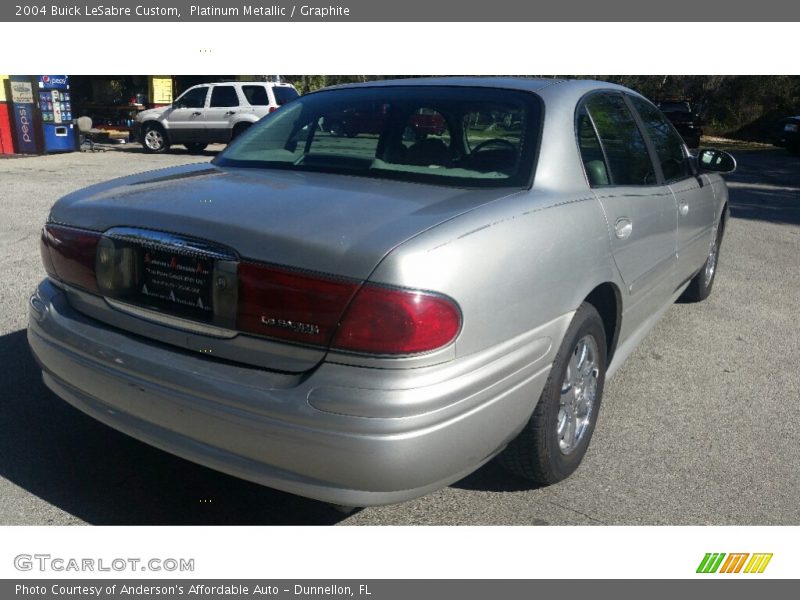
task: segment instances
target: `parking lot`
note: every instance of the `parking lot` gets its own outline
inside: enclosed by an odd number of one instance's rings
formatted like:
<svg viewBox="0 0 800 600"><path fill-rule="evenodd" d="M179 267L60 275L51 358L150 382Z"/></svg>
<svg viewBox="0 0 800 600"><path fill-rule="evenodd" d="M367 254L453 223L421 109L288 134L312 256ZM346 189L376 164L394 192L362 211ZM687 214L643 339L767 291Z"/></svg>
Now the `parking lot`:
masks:
<svg viewBox="0 0 800 600"><path fill-rule="evenodd" d="M568 481L536 490L510 477L492 463L454 485L422 498L398 505L365 509L346 516L323 504L264 488L200 467L137 442L83 415L47 391L27 347L25 330L29 295L43 275L38 248L39 231L53 202L67 192L111 177L185 163L211 160L218 146L200 156L189 156L181 147L166 155L146 155L137 147L110 147L104 152L0 159L0 473L0 524L28 525L99 524L450 524L539 525L592 524L625 525L799 525L800 517L800 266L800 160L779 149L732 151L739 161L739 170L729 177L732 219L727 230L713 294L704 304L675 304L606 387L600 418L589 452L580 468Z"/></svg>

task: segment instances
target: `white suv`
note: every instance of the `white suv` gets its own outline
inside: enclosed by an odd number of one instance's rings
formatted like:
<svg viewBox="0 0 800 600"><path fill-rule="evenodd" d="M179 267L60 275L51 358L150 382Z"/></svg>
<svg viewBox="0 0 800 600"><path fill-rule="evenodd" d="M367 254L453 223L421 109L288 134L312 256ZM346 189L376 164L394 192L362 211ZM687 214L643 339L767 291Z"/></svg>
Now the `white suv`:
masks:
<svg viewBox="0 0 800 600"><path fill-rule="evenodd" d="M136 115L136 136L147 153L159 153L167 151L172 144L182 144L193 154L202 152L209 143L228 143L255 122L298 96L296 89L289 83L257 82L237 82L198 84L188 89L169 106L142 111Z"/></svg>

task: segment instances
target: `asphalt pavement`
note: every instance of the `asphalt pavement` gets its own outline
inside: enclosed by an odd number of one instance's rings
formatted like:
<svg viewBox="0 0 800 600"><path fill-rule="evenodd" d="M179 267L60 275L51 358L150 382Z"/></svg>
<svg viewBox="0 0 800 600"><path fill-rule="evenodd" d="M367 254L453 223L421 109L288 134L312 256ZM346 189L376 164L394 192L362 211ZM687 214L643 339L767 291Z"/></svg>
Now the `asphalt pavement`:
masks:
<svg viewBox="0 0 800 600"><path fill-rule="evenodd" d="M584 463L569 480L540 490L509 476L492 463L450 487L406 503L341 514L329 506L235 479L161 452L107 428L64 403L45 388L26 343L27 302L31 291L43 276L38 247L39 230L52 203L66 192L116 176L212 158L214 148L197 157L178 150L166 155L146 155L137 147L110 147L104 152L0 159L0 525L126 524L423 524L793 525L800 524L800 273L800 160L779 149L733 151L741 166L729 177L732 217L727 230L712 296L702 304L675 304L606 387L598 426Z"/></svg>

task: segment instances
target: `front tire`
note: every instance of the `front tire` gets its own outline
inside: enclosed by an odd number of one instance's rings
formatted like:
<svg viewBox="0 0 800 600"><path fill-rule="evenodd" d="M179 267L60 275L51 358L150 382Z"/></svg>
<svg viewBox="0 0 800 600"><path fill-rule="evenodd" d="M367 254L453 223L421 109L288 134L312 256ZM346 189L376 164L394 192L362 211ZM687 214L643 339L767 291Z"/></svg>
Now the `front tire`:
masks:
<svg viewBox="0 0 800 600"><path fill-rule="evenodd" d="M512 473L540 485L549 485L565 479L575 471L585 455L594 430L602 398L606 368L606 337L602 319L592 304L583 303L576 312L564 337L537 405L527 425L498 457L499 464Z"/></svg>
<svg viewBox="0 0 800 600"><path fill-rule="evenodd" d="M142 132L142 145L145 152L150 153L164 153L169 149L170 144L163 128L157 124L144 125Z"/></svg>

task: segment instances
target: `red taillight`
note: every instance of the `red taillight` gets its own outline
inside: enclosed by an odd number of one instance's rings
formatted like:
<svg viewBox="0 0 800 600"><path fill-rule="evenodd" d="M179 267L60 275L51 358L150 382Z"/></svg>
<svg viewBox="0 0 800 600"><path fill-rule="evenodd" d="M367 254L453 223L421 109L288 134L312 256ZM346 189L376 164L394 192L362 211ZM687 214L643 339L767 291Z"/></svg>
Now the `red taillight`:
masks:
<svg viewBox="0 0 800 600"><path fill-rule="evenodd" d="M100 233L47 224L43 230L41 243L43 263L48 274L66 283L80 287L90 291L97 292L97 284L95 274L95 258L97 245L100 238Z"/></svg>
<svg viewBox="0 0 800 600"><path fill-rule="evenodd" d="M279 339L347 351L386 355L401 355L428 352L452 343L461 328L461 318L459 310L453 301L445 297L428 293L365 284L359 290L359 283L303 273L272 266L247 263L240 263L237 330Z"/></svg>
<svg viewBox="0 0 800 600"><path fill-rule="evenodd" d="M460 329L461 321L460 311L452 300L442 296L416 291L388 288L367 284L359 291L348 310L332 343L332 347L341 350L392 355L413 354L432 351L453 342Z"/></svg>
<svg viewBox="0 0 800 600"><path fill-rule="evenodd" d="M236 324L238 330L272 338L347 351L386 355L418 354L441 348L454 340L461 327L461 315L457 306L450 298L425 292L385 287L322 275L314 275L273 266L243 262L238 265L238 306ZM42 232L41 249L44 266L50 276L69 284L97 293L96 256L100 233L55 225L46 225Z"/></svg>
<svg viewBox="0 0 800 600"><path fill-rule="evenodd" d="M311 275L271 266L241 263L239 267L239 289L237 325L238 330L281 339L322 346L328 345L344 311L358 287L358 283Z"/></svg>
<svg viewBox="0 0 800 600"><path fill-rule="evenodd" d="M40 252L43 265L48 276L57 280L57 275L55 269L50 253L49 246L50 246L49 235L46 228L42 228L40 239Z"/></svg>

